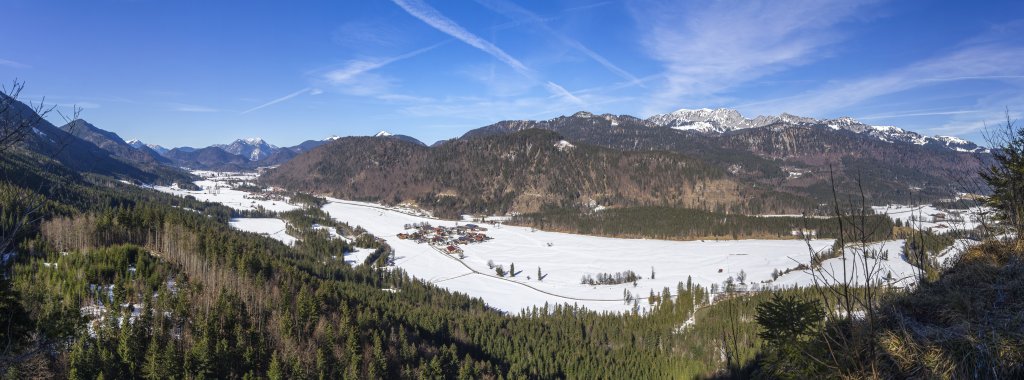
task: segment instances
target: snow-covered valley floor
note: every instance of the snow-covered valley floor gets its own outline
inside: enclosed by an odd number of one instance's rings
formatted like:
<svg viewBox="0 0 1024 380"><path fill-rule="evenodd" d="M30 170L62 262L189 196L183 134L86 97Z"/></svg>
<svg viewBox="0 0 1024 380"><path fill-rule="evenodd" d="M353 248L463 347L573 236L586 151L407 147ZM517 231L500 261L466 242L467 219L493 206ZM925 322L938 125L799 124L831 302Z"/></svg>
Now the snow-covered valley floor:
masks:
<svg viewBox="0 0 1024 380"><path fill-rule="evenodd" d="M283 220L276 218L234 218L229 222L230 226L243 231L252 232L262 234L280 241L288 245L293 245L296 239L285 232L286 228L286 224Z"/></svg>
<svg viewBox="0 0 1024 380"><path fill-rule="evenodd" d="M526 227L485 225L492 240L460 246L464 251L464 258L443 253L430 245L397 238L407 224L427 222L437 226L453 226L467 223L434 219L374 204L328 198L329 203L322 208L333 218L360 227L387 241L396 251L395 265L415 277L447 289L480 298L493 307L510 312L546 304L576 304L598 311L621 312L631 310L634 303L623 302L626 292L639 299L640 310L647 309L647 297L651 292L660 293L667 287L674 294L677 283L685 283L690 276L695 283L707 286L721 283L730 277L737 278L741 271L746 273L746 283L769 287L774 269L782 271L810 262L810 251L822 251L832 246L833 240L763 240L679 241L611 238L541 231ZM154 187L160 191L221 203L239 209L250 209L258 205L275 210L289 210L297 207L283 200L261 201L244 192L232 189L224 182L207 174L207 179L197 183L204 191L187 191L172 187ZM888 260L878 260L877 264L885 267L882 276L890 272L897 279L913 276L914 269L900 254L903 241L890 241L878 246L889 251ZM284 222L277 219L237 219L232 221L234 228L267 234L287 243L293 238L284 234ZM642 278L635 283L613 285L581 285L583 275L613 274L631 269ZM779 278L773 283L788 286L813 283L810 274L794 271ZM508 270L514 264L517 276L500 278L488 265L489 261ZM825 261L825 268L842 267L841 258ZM544 279L538 279L538 267Z"/></svg>

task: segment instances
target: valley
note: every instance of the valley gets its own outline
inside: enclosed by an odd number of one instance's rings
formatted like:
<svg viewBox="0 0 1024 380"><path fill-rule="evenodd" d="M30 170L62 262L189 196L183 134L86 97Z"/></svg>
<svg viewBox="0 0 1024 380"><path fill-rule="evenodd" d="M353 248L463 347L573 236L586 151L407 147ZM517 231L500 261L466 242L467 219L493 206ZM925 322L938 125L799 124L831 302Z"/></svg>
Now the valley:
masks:
<svg viewBox="0 0 1024 380"><path fill-rule="evenodd" d="M812 252L819 253L832 247L834 239L733 240L729 239L686 241L610 238L543 231L528 227L485 223L486 235L492 239L482 243L457 246L464 252L464 258L444 252L443 247L397 237L408 232L407 226L423 223L453 228L474 222L437 219L378 204L328 198L322 209L337 221L360 227L385 240L395 251L394 265L414 277L449 290L480 298L489 305L509 313L546 305L569 304L607 312L649 311L652 306L647 297L667 290L674 292L678 284L691 282L708 288L717 287L732 278L748 291L812 285L815 280L804 270L793 270L774 279L773 272L786 272L801 265L809 265ZM181 196L189 196L239 209L262 207L268 210L288 211L301 208L284 200L258 201L258 195L232 189L232 181L256 181L256 174L205 172L194 172L205 179L196 183L203 190L193 191L157 186L157 190ZM917 269L908 263L902 253L904 240L878 242L872 249L889 257L872 264L899 287L913 284ZM282 234L284 221L268 223L255 219L235 228L267 235L290 245L295 238ZM619 285L588 285L579 283L582 277L627 272L639 274L639 281ZM498 265L516 268L517 276L498 276L493 268ZM908 208L883 208L879 211L891 209L895 216L910 217ZM836 258L822 264L827 268L834 268ZM543 274L544 280L537 279L538 269Z"/></svg>
<svg viewBox="0 0 1024 380"><path fill-rule="evenodd" d="M0 59L0 192L0 379L464 380L579 379L793 380L797 379L1024 379L1024 116L1018 107L1024 99L1024 2L733 1L423 0L285 2L0 0L7 37Z"/></svg>

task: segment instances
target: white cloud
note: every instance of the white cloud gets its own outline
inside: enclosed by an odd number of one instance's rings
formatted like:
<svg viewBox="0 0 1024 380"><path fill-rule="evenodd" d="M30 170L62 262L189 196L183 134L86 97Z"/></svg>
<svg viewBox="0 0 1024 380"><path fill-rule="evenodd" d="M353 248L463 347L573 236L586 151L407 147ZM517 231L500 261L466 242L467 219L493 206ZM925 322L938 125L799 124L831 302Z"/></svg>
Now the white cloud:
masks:
<svg viewBox="0 0 1024 380"><path fill-rule="evenodd" d="M822 87L793 96L750 104L748 107L763 110L783 110L794 113L810 115L822 115L831 111L842 110L878 97L945 82L963 80L1012 80L1024 74L1024 68L1018 64L1024 61L1024 47L991 44L986 45L963 47L954 52L941 56L919 61L883 74L845 81L834 81Z"/></svg>
<svg viewBox="0 0 1024 380"><path fill-rule="evenodd" d="M31 66L23 63L11 60L0 58L0 66L6 66L17 69L22 69L31 68Z"/></svg>
<svg viewBox="0 0 1024 380"><path fill-rule="evenodd" d="M305 88L300 90L270 101L260 105L241 112L241 114L246 114L254 111L259 110L278 103L291 99L304 94L313 92L316 88Z"/></svg>
<svg viewBox="0 0 1024 380"><path fill-rule="evenodd" d="M950 120L936 127L924 128L926 132L932 134L967 136L975 136L976 143L985 143L985 134L997 130L1005 125L1007 116L1019 125L1021 119L1024 115L1024 111L1014 106L1024 104L1024 95L1017 91L1000 91L980 97L972 106L979 112L968 114L961 114L953 115Z"/></svg>
<svg viewBox="0 0 1024 380"><path fill-rule="evenodd" d="M521 17L533 24L538 26L550 35L556 38L563 44L576 50L613 73L636 85L642 84L637 77L614 64L605 57L589 48L577 40L569 37L551 28L547 23L549 20L541 17L530 11L513 3L502 0L476 0L479 4L503 14L511 18ZM608 3L598 3L587 7L602 6Z"/></svg>
<svg viewBox="0 0 1024 380"><path fill-rule="evenodd" d="M79 101L81 102L69 103L59 103L55 105L65 108L74 109L76 108L81 109L96 109L101 107L101 105L97 103L93 102L85 101Z"/></svg>
<svg viewBox="0 0 1024 380"><path fill-rule="evenodd" d="M843 39L836 26L856 19L855 15L868 2L862 1L815 1L779 0L775 1L721 1L694 3L667 1L650 1L634 4L631 10L643 33L642 44L651 57L663 63L666 80L662 89L653 97L650 111L664 111L663 107L676 107L684 98L698 101L756 79L813 61L825 55L824 49Z"/></svg>
<svg viewBox="0 0 1024 380"><path fill-rule="evenodd" d="M188 104L174 104L173 106L175 111L183 112L198 113L209 113L218 112L221 110L214 108L205 106Z"/></svg>
<svg viewBox="0 0 1024 380"><path fill-rule="evenodd" d="M453 37L463 42L497 58L523 76L531 80L536 80L535 74L519 61L494 44L479 37L457 24L450 18L445 16L429 5L420 0L391 0L407 12L433 28L445 34ZM567 91L563 88L549 81L545 87L554 95L564 97Z"/></svg>
<svg viewBox="0 0 1024 380"><path fill-rule="evenodd" d="M551 92L558 97L569 102L579 105L585 104L585 102L561 86L550 81L546 83L546 86L549 90Z"/></svg>
<svg viewBox="0 0 1024 380"><path fill-rule="evenodd" d="M329 71L323 75L324 79L333 84L342 84L350 82L360 75L379 68L386 66L395 62L411 58L436 48L444 44L445 42L436 44L397 56L387 58L358 60L351 61L342 68Z"/></svg>
<svg viewBox="0 0 1024 380"><path fill-rule="evenodd" d="M470 32L432 7L420 0L393 0L394 3L413 16L434 28L486 53L510 66L523 75L532 78L531 70L519 61L490 42L483 39Z"/></svg>
<svg viewBox="0 0 1024 380"><path fill-rule="evenodd" d="M858 120L866 121L867 120L888 119L897 118L916 117L925 116L943 116L969 114L983 112L979 110L953 110L951 111L942 111L920 112L895 113L864 116L862 117L857 117Z"/></svg>

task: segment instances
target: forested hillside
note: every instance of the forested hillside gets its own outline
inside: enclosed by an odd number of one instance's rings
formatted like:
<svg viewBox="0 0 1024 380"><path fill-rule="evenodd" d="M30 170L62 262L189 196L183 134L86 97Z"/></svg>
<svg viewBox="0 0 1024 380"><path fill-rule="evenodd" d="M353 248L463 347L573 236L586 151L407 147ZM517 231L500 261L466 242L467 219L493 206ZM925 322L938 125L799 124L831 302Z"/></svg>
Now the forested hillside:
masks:
<svg viewBox="0 0 1024 380"><path fill-rule="evenodd" d="M840 185L840 192L852 189L858 177L865 186L866 195L873 204L892 202L930 201L950 197L958 192L977 192L978 171L992 161L987 153L961 152L933 144L921 145L899 140L887 141L876 136L821 124L780 121L760 127L731 130L720 133L707 133L695 130L681 130L655 125L648 121L625 115L597 115L581 112L573 115L538 121L504 121L467 132L461 139L471 139L519 132L524 130L541 129L555 131L573 143L588 144L626 151L671 151L698 158L711 166L729 170L742 180L762 185L774 190L812 198L823 204L830 199L830 169Z"/></svg>
<svg viewBox="0 0 1024 380"><path fill-rule="evenodd" d="M82 177L62 169L40 171L35 156L18 154L3 157L4 231L10 231L28 197L46 197L45 205L5 251L2 311L11 325L0 337L6 347L0 365L7 377L112 378L250 377L295 378L660 378L711 374L722 365L716 343L728 322L739 343L731 355L752 361L759 340L751 320L755 299L738 299L697 310L698 325L679 329L708 298L707 290L685 283L644 300L661 305L650 315L604 315L558 304L512 317L487 308L483 303L410 279L399 270L383 271L367 265L351 267L336 258L348 249L345 244L331 246L321 234L302 234L304 242L292 248L259 235L231 230L225 222L238 213L218 205L177 198L98 177Z"/></svg>
<svg viewBox="0 0 1024 380"><path fill-rule="evenodd" d="M728 171L693 157L667 152L626 152L566 142L557 133L541 130L529 130L512 134L451 141L435 147L427 147L394 139L348 137L326 144L270 171L262 177L270 185L330 195L340 198L375 201L389 203L412 202L443 216L455 216L465 213L503 214L509 212L534 212L546 207L586 209L596 205L681 207L722 212L798 212L805 209L807 202L798 196L779 193L744 184Z"/></svg>
<svg viewBox="0 0 1024 380"><path fill-rule="evenodd" d="M123 150L127 145L115 134L99 130L81 120L70 119L64 129L56 127L45 118L52 109L38 105L35 109L16 99L22 85L15 81L12 96L0 91L0 145L15 146L49 157L66 167L78 172L84 172L149 183L157 183L190 182L194 177L179 168L162 165L152 157ZM99 147L96 143L105 145L113 150L125 153L123 157Z"/></svg>

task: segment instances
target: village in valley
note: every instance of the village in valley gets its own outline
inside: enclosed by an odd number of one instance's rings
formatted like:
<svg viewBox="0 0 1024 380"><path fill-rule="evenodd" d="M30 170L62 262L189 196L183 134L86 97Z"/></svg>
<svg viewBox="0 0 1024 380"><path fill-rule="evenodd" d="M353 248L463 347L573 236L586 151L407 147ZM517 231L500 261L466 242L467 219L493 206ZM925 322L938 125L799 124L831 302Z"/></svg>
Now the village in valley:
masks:
<svg viewBox="0 0 1024 380"><path fill-rule="evenodd" d="M439 251L464 258L463 250L460 245L486 242L493 239L486 234L487 228L474 224L457 225L453 227L434 226L426 222L405 224L405 230L412 232L398 233L397 238L404 240L411 240L421 244L428 244Z"/></svg>

